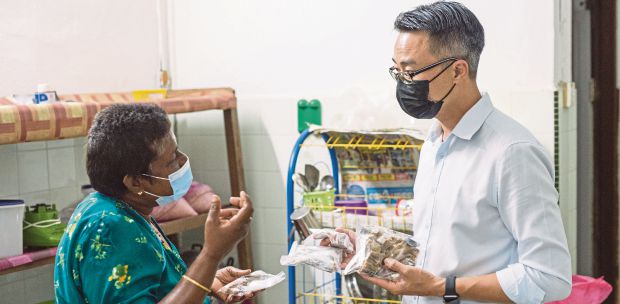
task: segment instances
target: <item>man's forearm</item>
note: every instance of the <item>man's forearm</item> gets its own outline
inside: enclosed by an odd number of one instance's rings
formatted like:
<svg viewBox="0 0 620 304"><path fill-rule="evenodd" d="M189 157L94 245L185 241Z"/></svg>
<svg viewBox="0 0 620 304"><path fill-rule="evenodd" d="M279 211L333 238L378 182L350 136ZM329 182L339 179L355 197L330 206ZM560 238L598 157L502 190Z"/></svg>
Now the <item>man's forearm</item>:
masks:
<svg viewBox="0 0 620 304"><path fill-rule="evenodd" d="M511 301L504 292L499 282L495 273L472 277L467 277L457 278L456 283L456 291L459 295L461 299L464 299L477 301L501 303L511 303ZM441 290L435 289L435 296L442 297L444 294L445 290ZM445 278L443 281L444 283L440 286L445 286Z"/></svg>
<svg viewBox="0 0 620 304"><path fill-rule="evenodd" d="M506 303L511 303L511 301L504 292L499 282L495 273L494 273L481 276L457 278L456 283L456 289L458 294L464 299L479 301Z"/></svg>

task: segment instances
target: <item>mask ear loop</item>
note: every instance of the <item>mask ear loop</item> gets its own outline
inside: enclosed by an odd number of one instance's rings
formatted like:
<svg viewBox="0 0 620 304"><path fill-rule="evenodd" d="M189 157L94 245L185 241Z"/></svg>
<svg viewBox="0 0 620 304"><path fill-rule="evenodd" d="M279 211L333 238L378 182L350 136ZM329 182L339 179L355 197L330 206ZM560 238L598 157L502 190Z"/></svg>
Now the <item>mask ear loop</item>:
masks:
<svg viewBox="0 0 620 304"><path fill-rule="evenodd" d="M458 60L456 59L453 61L447 66L443 69L434 77L430 80L429 79L429 83L436 79L438 77L442 74ZM444 99L452 92L456 85L457 84L453 84L453 85L450 89L438 102L443 102Z"/></svg>
<svg viewBox="0 0 620 304"><path fill-rule="evenodd" d="M436 76L429 80L429 82L431 82L441 75L442 74L457 61L456 59L453 61L447 66L439 72Z"/></svg>
<svg viewBox="0 0 620 304"><path fill-rule="evenodd" d="M163 180L169 180L167 181L171 180L169 178L165 178L151 175L147 174L142 174L142 175L153 178Z"/></svg>
<svg viewBox="0 0 620 304"><path fill-rule="evenodd" d="M137 193L139 194L137 195L142 196L143 194L147 194L157 198L161 198L162 196L157 195L153 193L149 192L145 190L143 190ZM169 178L165 178L152 175L148 174L141 174L141 175L161 180L170 180Z"/></svg>
<svg viewBox="0 0 620 304"><path fill-rule="evenodd" d="M447 94L443 95L445 96L443 97L439 100L439 102L443 102L446 97L452 92L456 85L457 84L453 84L453 85L449 91L448 90Z"/></svg>

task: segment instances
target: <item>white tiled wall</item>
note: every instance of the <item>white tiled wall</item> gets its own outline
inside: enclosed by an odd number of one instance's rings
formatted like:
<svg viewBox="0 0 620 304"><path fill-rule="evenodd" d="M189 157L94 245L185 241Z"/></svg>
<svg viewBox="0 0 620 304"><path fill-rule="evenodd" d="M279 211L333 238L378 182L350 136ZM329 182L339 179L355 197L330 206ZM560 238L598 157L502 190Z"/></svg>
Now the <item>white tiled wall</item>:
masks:
<svg viewBox="0 0 620 304"><path fill-rule="evenodd" d="M80 198L80 186L89 182L86 174L83 153L84 138L78 139L68 139L56 142L36 142L1 146L0 155L0 198L19 198L25 200L27 205L39 203L55 203L59 210Z"/></svg>
<svg viewBox="0 0 620 304"><path fill-rule="evenodd" d="M12 273L0 277L0 289L1 303L26 303L31 304L52 300L53 298L53 265L48 265L21 272Z"/></svg>
<svg viewBox="0 0 620 304"><path fill-rule="evenodd" d="M0 199L16 198L23 199L28 206L38 203L54 203L59 210L81 199L80 185L89 183L86 174L83 153L84 138L55 141L26 143L0 146ZM48 265L9 275L0 276L0 294L7 303L36 303L53 299L53 265Z"/></svg>

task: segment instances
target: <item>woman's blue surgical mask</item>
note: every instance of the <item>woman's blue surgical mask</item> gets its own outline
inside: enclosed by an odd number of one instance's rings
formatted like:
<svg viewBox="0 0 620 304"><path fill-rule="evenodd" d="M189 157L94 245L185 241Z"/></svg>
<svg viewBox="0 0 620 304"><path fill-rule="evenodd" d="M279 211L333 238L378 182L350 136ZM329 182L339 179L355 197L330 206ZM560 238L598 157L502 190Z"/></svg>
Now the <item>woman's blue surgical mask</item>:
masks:
<svg viewBox="0 0 620 304"><path fill-rule="evenodd" d="M147 176L158 179L165 180L169 180L173 193L172 195L162 196L145 191L144 192L155 197L157 197L156 201L158 205L163 206L178 200L184 196L188 191L190 187L193 180L193 176L191 170L189 159L185 154L183 154L187 160L180 169L174 172L167 177L169 178L160 177L147 174L141 174Z"/></svg>

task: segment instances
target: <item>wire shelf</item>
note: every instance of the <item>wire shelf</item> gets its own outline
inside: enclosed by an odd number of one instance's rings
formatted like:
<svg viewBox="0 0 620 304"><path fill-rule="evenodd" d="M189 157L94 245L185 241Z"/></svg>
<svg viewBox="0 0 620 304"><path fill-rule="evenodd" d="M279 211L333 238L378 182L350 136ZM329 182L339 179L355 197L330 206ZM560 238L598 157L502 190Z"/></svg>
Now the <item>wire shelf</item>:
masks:
<svg viewBox="0 0 620 304"><path fill-rule="evenodd" d="M413 183L415 179L419 155L423 141L406 132L352 132L331 130L323 131L307 131L301 134L293 148L289 168L287 188L287 231L289 235L289 249L295 239L294 227L288 218L296 208L303 206L312 208L311 228L336 228L341 227L352 229L367 225L376 225L410 234L413 226L413 205L409 202L405 203L401 200L411 200L413 196ZM288 304L371 304L382 303L391 304L402 303L398 298L377 286L370 290L366 287L362 288L361 278L346 276L336 273L328 273L312 269L309 273L304 265L289 267L289 285ZM313 147L303 153L315 153L315 148L327 150L331 161L331 176L335 177L334 191L326 193L325 189L314 192L303 192L293 181L292 177L295 173L300 152L304 147ZM352 194L341 194L340 190ZM359 286L358 290L350 286ZM342 286L346 280L347 286Z"/></svg>
<svg viewBox="0 0 620 304"><path fill-rule="evenodd" d="M365 194L361 195L353 194L335 194L336 197L355 198L362 198L367 199L370 197L377 199L397 199L395 200L402 199L411 199L411 197L402 196L396 195L378 195L370 194L372 195Z"/></svg>
<svg viewBox="0 0 620 304"><path fill-rule="evenodd" d="M343 295L337 295L327 291L335 282L337 277L342 278L341 274L332 274L321 272L319 283L315 286L308 289L303 288L302 290L296 294L296 304L366 304L383 303L387 304L396 303L401 303L400 296L391 295L392 299L374 298L367 298L359 296ZM301 266L304 272L304 277L307 270L305 266ZM385 290L381 289L383 294L388 292Z"/></svg>
<svg viewBox="0 0 620 304"><path fill-rule="evenodd" d="M401 301L399 300L374 299L370 298L360 298L341 295L332 295L312 293L302 293L298 294L309 299L316 299L322 304L330 304L335 303L333 304L351 303L355 304L372 303L401 303ZM301 301L297 303L302 303Z"/></svg>
<svg viewBox="0 0 620 304"><path fill-rule="evenodd" d="M385 149L389 148L394 149L421 149L422 145L415 143L409 136L401 136L394 139L389 139L379 135L372 135L372 136L364 134L345 136L339 134L334 135L328 135L328 139L324 143L300 144L300 147L325 147L331 149L335 148L354 149L360 148L364 149L375 150Z"/></svg>
<svg viewBox="0 0 620 304"><path fill-rule="evenodd" d="M342 169L383 169L402 170L417 170L417 166L359 166L346 165L342 166Z"/></svg>
<svg viewBox="0 0 620 304"><path fill-rule="evenodd" d="M323 228L335 228L342 227L348 229L354 229L360 226L367 225L377 225L403 232L411 232L412 223L411 219L412 209L403 210L399 210L395 207L350 207L332 206L330 207L313 208L313 213L316 218Z"/></svg>

